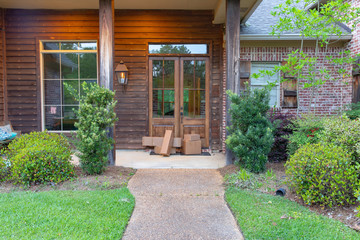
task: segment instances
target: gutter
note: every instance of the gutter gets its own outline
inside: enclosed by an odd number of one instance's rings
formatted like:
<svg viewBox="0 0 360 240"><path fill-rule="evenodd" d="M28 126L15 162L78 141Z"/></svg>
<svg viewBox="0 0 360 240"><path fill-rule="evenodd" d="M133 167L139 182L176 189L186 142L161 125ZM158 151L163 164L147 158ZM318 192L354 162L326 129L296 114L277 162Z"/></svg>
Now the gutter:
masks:
<svg viewBox="0 0 360 240"><path fill-rule="evenodd" d="M252 41L261 40L281 40L279 41L286 40L302 40L301 36L297 34L286 34L278 36L274 36L266 34L240 34L240 40L245 41L254 40ZM332 36L328 39L333 40L341 40L348 41L352 39L352 35L344 35L339 38L338 36ZM306 38L303 40L316 40L313 38Z"/></svg>

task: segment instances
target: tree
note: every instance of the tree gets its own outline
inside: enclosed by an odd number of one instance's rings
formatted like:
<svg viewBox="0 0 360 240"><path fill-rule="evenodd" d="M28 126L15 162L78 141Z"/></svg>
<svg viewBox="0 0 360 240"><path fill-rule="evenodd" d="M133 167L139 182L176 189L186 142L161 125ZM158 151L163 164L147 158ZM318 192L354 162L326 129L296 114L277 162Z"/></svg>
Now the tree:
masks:
<svg viewBox="0 0 360 240"><path fill-rule="evenodd" d="M330 80L339 82L341 84L347 84L347 80L350 76L349 65L354 64L359 55L352 54L349 50L340 51L337 56L326 54L328 47L337 42L344 34L342 30L339 26L339 22L345 24L354 30L359 22L360 8L352 7L348 1L344 0L333 0L323 4L318 0L288 0L276 7L272 14L275 17L279 17L278 23L274 26L271 34L279 36L287 31L298 32L301 38L301 47L289 54L283 65L275 67L274 71L261 71L257 74L253 74L254 79L263 76L270 76L281 72L297 78L298 89L301 87L311 89L311 93L310 106L314 106L313 110L315 111L318 90L325 83ZM304 40L315 40L315 53L304 52ZM331 67L323 68L319 65L320 55L318 50L323 47L325 57L324 64ZM283 76L281 82L288 81Z"/></svg>

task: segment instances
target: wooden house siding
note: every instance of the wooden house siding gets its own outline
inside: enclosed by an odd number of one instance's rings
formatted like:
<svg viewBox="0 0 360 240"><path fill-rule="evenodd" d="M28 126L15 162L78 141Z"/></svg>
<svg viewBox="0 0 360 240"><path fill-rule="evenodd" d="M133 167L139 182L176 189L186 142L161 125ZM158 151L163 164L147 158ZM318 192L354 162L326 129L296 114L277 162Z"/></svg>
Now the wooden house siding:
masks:
<svg viewBox="0 0 360 240"><path fill-rule="evenodd" d="M183 43L202 42L211 43L210 110L210 145L212 149L220 149L220 128L222 116L221 105L222 87L222 41L223 37L222 26L212 24L213 15L212 11L166 11L150 10L146 11L134 10L115 10L115 67L122 59L129 69L129 83L125 90L114 80L114 88L118 102L116 109L119 120L115 125L116 147L122 149L128 149L141 148L141 137L149 134L148 115L148 43ZM19 10L7 9L5 18L6 24L6 51L8 110L8 117L16 129L26 132L41 130L40 87L40 62L38 46L39 40L55 39L60 40L97 40L99 33L98 10Z"/></svg>
<svg viewBox="0 0 360 240"><path fill-rule="evenodd" d="M4 13L3 9L0 9L0 121L6 120L5 117L5 95L4 87L6 83L5 80L5 71L4 73L5 66L5 58L4 60L5 54L5 48L6 50L5 43L5 35L4 16L3 12Z"/></svg>

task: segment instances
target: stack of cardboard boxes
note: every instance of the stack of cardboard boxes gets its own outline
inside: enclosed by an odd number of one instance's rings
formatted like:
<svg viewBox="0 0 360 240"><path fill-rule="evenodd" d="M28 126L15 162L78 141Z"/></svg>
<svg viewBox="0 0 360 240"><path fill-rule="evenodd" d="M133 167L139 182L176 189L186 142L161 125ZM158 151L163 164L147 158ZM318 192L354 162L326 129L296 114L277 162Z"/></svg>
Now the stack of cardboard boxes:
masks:
<svg viewBox="0 0 360 240"><path fill-rule="evenodd" d="M184 135L183 146L183 153L186 155L190 155L201 154L201 144L200 135L198 134L186 134Z"/></svg>

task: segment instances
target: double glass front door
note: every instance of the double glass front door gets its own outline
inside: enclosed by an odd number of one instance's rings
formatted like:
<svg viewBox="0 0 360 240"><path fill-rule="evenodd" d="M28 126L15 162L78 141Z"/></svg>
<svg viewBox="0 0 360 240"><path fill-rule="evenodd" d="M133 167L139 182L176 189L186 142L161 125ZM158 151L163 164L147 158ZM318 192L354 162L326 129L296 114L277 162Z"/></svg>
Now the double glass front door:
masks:
<svg viewBox="0 0 360 240"><path fill-rule="evenodd" d="M200 134L203 147L209 147L209 62L207 57L152 57L149 61L150 90L149 94L150 98L150 136L163 136L166 130L173 130L175 137L183 137L184 134Z"/></svg>

